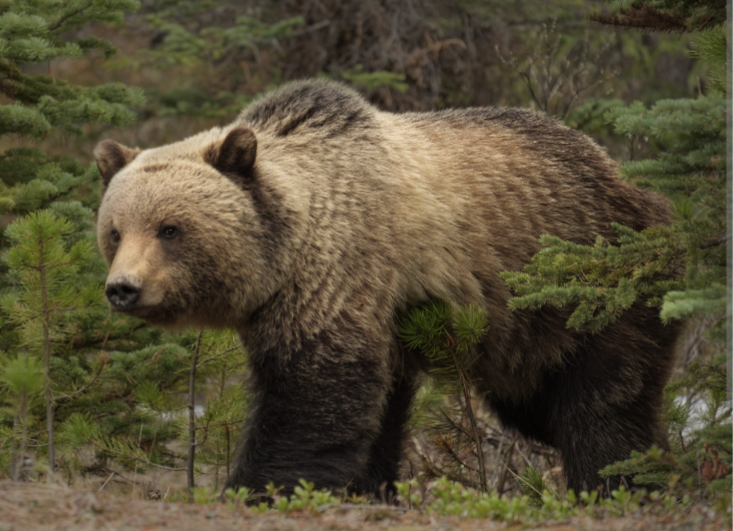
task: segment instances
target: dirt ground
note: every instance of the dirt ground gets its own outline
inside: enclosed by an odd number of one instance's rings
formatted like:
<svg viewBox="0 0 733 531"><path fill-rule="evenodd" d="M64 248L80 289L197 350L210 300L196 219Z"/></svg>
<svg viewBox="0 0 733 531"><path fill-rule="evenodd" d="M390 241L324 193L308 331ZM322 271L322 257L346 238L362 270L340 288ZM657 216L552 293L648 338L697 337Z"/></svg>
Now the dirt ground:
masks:
<svg viewBox="0 0 733 531"><path fill-rule="evenodd" d="M523 530L544 529L554 531L618 531L625 530L644 531L681 530L719 531L731 528L722 518L706 508L693 508L688 514L669 517L618 518L598 520L587 517L577 517L567 521L530 524L507 524L490 521L438 517L396 507L370 506L345 508L333 507L319 513L285 515L272 511L260 516L242 507L235 508L221 504L193 505L139 499L120 494L106 493L95 494L91 491L54 485L2 482L0 486L0 531L131 531L175 529L177 531L228 530L261 531L345 531L378 530L410 531L427 530L443 531L454 530Z"/></svg>

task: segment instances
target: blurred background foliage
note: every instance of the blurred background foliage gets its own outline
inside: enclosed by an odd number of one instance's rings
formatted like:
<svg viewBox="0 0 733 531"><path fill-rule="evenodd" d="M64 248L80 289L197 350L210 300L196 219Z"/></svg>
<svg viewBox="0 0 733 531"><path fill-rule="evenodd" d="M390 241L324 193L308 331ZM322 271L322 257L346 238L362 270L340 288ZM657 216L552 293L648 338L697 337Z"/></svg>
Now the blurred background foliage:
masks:
<svg viewBox="0 0 733 531"><path fill-rule="evenodd" d="M641 272L621 288L651 295L653 304L666 304L667 318L690 318L676 379L668 398L668 416L676 458L638 455L615 471L655 484L694 482L701 496L730 478L730 416L730 402L724 398L725 350L725 105L727 44L721 18L726 2L661 0L635 2L576 0L149 0L0 0L0 245L3 255L0 277L0 474L20 479L50 477L61 471L67 479L99 476L101 482L139 483L149 497L161 496L161 484L184 485L184 469L215 489L226 475L249 398L241 387L246 357L230 333L165 334L135 320L109 314L101 294L106 269L94 246L94 212L99 205L100 183L90 152L98 140L109 137L141 149L175 141L214 125L225 125L258 94L295 78L324 77L350 83L381 109L398 112L473 106L518 106L544 111L595 138L623 167L623 177L668 194L678 222L668 232L639 235L621 231L631 262L604 262L595 279L603 286L610 266ZM417 427L404 474L424 478L448 475L458 483L520 494L519 472L536 468L543 485L562 491L559 455L504 428L466 391L461 399L430 382L419 393L413 424ZM583 286L570 301L538 271L557 276L557 266L539 259L534 268L513 279L519 294L545 304L583 304L593 286ZM577 265L609 255L607 241L595 248L567 248L563 242L549 240L546 255ZM659 250L673 263L687 266L686 280L666 285ZM486 458L484 478L477 480L479 454ZM655 255L650 262L639 261L638 251ZM187 460L186 449L194 444L196 461ZM478 430L483 434L480 450L473 443ZM44 267L56 270L52 278L43 277Z"/></svg>
<svg viewBox="0 0 733 531"><path fill-rule="evenodd" d="M101 49L93 51L81 59L50 64L54 77L77 80L86 85L120 82L145 89L145 104L137 107L138 121L134 129L115 132L129 143L145 147L171 141L207 127L228 122L254 96L285 81L322 75L356 85L374 104L391 111L424 111L448 107L496 105L530 107L548 111L606 142L617 156L629 158L629 148L614 136L602 117L609 103L641 101L648 105L661 98L692 96L706 89L705 67L689 55L689 36L617 31L585 20L592 11L611 11L615 6L592 1L560 0L553 2L494 0L424 1L354 0L301 1L293 0L230 2L210 0L147 0L119 26L85 25L76 30L79 35L108 40L119 52L109 60ZM88 161L90 144L109 128L94 128L86 138L74 138L74 155Z"/></svg>

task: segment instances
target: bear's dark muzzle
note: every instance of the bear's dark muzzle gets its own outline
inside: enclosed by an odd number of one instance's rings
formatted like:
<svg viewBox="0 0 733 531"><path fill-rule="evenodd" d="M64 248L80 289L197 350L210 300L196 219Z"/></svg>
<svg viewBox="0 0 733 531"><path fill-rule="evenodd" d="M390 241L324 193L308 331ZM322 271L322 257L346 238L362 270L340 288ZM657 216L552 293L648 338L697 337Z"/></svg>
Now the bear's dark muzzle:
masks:
<svg viewBox="0 0 733 531"><path fill-rule="evenodd" d="M106 295L113 308L120 311L124 311L131 310L138 299L140 295L141 290L126 280L122 280L108 284L105 290Z"/></svg>

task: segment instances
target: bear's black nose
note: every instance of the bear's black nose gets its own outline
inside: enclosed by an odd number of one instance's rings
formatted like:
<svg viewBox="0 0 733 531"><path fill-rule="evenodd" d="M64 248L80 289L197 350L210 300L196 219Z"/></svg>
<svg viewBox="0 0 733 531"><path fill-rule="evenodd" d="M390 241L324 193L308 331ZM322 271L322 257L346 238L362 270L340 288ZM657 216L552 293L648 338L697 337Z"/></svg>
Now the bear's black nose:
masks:
<svg viewBox="0 0 733 531"><path fill-rule="evenodd" d="M107 285L105 292L106 295L111 304L116 308L122 310L130 309L139 297L141 290L125 280L121 280Z"/></svg>

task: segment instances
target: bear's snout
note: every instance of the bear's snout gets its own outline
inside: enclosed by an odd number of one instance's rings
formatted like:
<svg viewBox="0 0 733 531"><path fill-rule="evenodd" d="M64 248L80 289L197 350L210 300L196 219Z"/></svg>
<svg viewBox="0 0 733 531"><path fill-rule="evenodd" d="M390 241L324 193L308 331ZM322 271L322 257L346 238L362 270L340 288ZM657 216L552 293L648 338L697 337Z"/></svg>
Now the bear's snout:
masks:
<svg viewBox="0 0 733 531"><path fill-rule="evenodd" d="M121 311L129 310L133 308L140 295L141 290L138 283L134 282L127 278L117 278L107 284L105 291L106 296L114 309Z"/></svg>

